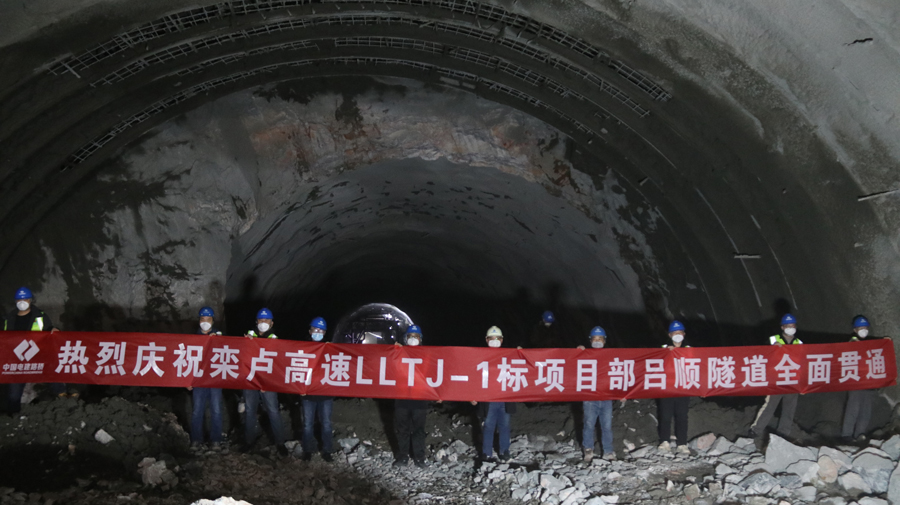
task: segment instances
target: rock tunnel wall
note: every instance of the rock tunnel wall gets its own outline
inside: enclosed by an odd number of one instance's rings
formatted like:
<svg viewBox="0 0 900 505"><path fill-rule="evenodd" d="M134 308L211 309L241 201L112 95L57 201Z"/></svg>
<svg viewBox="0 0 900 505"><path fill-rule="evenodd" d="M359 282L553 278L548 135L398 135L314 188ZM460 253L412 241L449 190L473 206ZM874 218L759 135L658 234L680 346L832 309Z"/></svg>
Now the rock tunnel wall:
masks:
<svg viewBox="0 0 900 505"><path fill-rule="evenodd" d="M456 210L466 218L458 184L465 176L511 200L481 195L480 225L504 231L482 237L501 249L527 236L534 246L505 266L494 255L451 239L456 232L399 240L373 263L384 271L394 254L414 254L418 267L441 270L435 287L505 299L520 287L517 306L537 310L550 302L583 309L584 319L613 324L651 344L669 316L685 317L704 343L754 343L773 331L778 313L794 309L811 341L846 339L850 317L863 311L874 320L877 335L900 331L896 181L899 156L896 91L900 76L895 5L877 0L722 2L710 5L678 1L397 1L196 2L189 6L173 0L140 5L125 1L6 5L0 78L0 141L3 163L0 240L4 287L39 283L42 299L72 328L127 326L158 329L190 317L188 306L218 298L230 321L267 297L287 310L319 299L324 286L351 286L328 275L329 260L352 253L330 242L349 242L315 223L343 223L371 233L359 242L369 248L394 217L414 231L442 223ZM525 194L532 198L530 230L542 230L557 201L566 217L547 240L500 219L523 210ZM353 203L350 192L413 170L422 180L408 180L407 197L395 192ZM421 215L430 182L440 183L442 207ZM292 229L320 238L301 254ZM346 271L376 285L378 280L363 269ZM585 239L586 219L596 223L595 238ZM477 250L485 263L464 269ZM359 212L381 217L373 227ZM588 255L604 268L584 268ZM488 278L486 287L460 280ZM546 293L561 278L562 293ZM322 266L308 273L301 264Z"/></svg>

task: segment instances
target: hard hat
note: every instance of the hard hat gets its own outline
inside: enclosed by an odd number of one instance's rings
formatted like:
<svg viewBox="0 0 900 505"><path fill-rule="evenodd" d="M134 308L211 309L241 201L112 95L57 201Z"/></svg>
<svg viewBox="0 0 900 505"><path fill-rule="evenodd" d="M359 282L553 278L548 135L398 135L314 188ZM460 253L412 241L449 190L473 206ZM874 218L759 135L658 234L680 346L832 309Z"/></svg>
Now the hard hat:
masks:
<svg viewBox="0 0 900 505"><path fill-rule="evenodd" d="M796 324L796 320L794 316L792 314L788 313L781 318L781 324L782 326L790 324Z"/></svg>
<svg viewBox="0 0 900 505"><path fill-rule="evenodd" d="M601 327L599 326L595 326L590 332L589 339L591 339L596 336L600 336L604 338L605 339L607 335L606 334L605 330Z"/></svg>
<svg viewBox="0 0 900 505"><path fill-rule="evenodd" d="M686 331L684 326L681 322L677 320L673 320L670 324L669 326L668 333L672 333L678 331L682 331L682 332Z"/></svg>
<svg viewBox="0 0 900 505"><path fill-rule="evenodd" d="M316 317L311 321L310 326L311 327L323 330L327 330L327 325L325 320L321 317Z"/></svg>
<svg viewBox="0 0 900 505"><path fill-rule="evenodd" d="M487 337L498 337L503 338L502 332L501 332L500 328L496 326L491 326L487 332Z"/></svg>
<svg viewBox="0 0 900 505"><path fill-rule="evenodd" d="M415 333L420 335L423 333L422 332L419 326L415 325L412 325L408 327L406 331L406 335L412 334Z"/></svg>
<svg viewBox="0 0 900 505"><path fill-rule="evenodd" d="M542 320L546 323L551 323L555 322L555 317L552 311L545 311L542 315Z"/></svg>
<svg viewBox="0 0 900 505"><path fill-rule="evenodd" d="M866 317L862 316L858 316L854 319L853 323L853 327L868 327L871 325L870 324Z"/></svg>
<svg viewBox="0 0 900 505"><path fill-rule="evenodd" d="M271 311L267 308L263 308L258 311L257 315L257 319L273 319L273 315Z"/></svg>
<svg viewBox="0 0 900 505"><path fill-rule="evenodd" d="M199 317L214 317L214 311L211 307L205 306L200 309L199 313Z"/></svg>
<svg viewBox="0 0 900 505"><path fill-rule="evenodd" d="M18 300L30 299L34 297L32 293L31 290L26 287L20 287L15 294L15 299Z"/></svg>

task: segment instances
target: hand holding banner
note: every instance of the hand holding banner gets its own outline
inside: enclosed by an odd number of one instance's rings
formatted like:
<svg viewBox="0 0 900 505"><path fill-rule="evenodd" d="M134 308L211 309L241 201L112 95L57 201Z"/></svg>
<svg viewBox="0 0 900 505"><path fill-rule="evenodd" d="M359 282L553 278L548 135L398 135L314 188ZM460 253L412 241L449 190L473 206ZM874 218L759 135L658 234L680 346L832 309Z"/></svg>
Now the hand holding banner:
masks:
<svg viewBox="0 0 900 505"><path fill-rule="evenodd" d="M310 395L461 401L578 401L685 396L755 396L880 388L896 383L896 362L892 340L886 339L837 344L667 349L505 349L315 343L284 340L170 334L74 332L5 332L0 344L0 382L56 382L117 385L251 389Z"/></svg>

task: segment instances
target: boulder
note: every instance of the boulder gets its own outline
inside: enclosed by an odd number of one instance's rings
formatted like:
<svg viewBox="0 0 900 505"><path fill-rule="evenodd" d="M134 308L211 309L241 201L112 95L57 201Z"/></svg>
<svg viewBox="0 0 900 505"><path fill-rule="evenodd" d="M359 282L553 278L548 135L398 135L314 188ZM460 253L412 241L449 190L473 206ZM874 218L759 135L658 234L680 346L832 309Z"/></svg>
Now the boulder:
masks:
<svg viewBox="0 0 900 505"><path fill-rule="evenodd" d="M729 440L724 437L720 436L712 444L707 452L710 456L720 455L728 452L731 448L732 444Z"/></svg>
<svg viewBox="0 0 900 505"><path fill-rule="evenodd" d="M803 486L793 494L803 501L808 502L814 502L816 498L817 491L816 487L812 486Z"/></svg>
<svg viewBox="0 0 900 505"><path fill-rule="evenodd" d="M821 455L818 460L818 464L819 468L817 473L818 479L822 482L830 484L836 482L839 472L839 465L829 456L825 455Z"/></svg>
<svg viewBox="0 0 900 505"><path fill-rule="evenodd" d="M849 494L853 496L857 496L870 493L872 492L871 488L860 475L854 472L847 472L839 477L838 481L841 487Z"/></svg>
<svg viewBox="0 0 900 505"><path fill-rule="evenodd" d="M874 497L864 497L857 500L858 505L888 505L888 501L880 498Z"/></svg>
<svg viewBox="0 0 900 505"><path fill-rule="evenodd" d="M108 444L114 440L116 440L103 429L98 429L94 436L95 440L99 442L104 445Z"/></svg>
<svg viewBox="0 0 900 505"><path fill-rule="evenodd" d="M776 478L769 474L764 472L759 472L750 475L740 481L739 486L749 495L767 495L775 486L779 484Z"/></svg>
<svg viewBox="0 0 900 505"><path fill-rule="evenodd" d="M866 449L854 458L852 463L853 467L853 471L860 475L873 492L878 494L887 492L891 475L894 469L894 463L889 457L878 454L876 449Z"/></svg>
<svg viewBox="0 0 900 505"><path fill-rule="evenodd" d="M689 448L698 451L707 451L713 444L716 440L716 436L712 433L707 433L697 437L689 442Z"/></svg>
<svg viewBox="0 0 900 505"><path fill-rule="evenodd" d="M821 447L819 450L819 456L825 455L831 458L838 467L838 473L840 474L844 473L852 468L851 459L847 454L839 450L829 447Z"/></svg>
<svg viewBox="0 0 900 505"><path fill-rule="evenodd" d="M788 466L799 461L804 460L815 461L817 457L816 453L812 450L808 448L795 445L776 435L771 434L765 457L765 463L776 472L784 472Z"/></svg>
<svg viewBox="0 0 900 505"><path fill-rule="evenodd" d="M816 481L819 468L818 462L803 460L797 462L790 465L785 469L787 473L799 476L803 483L812 483Z"/></svg>
<svg viewBox="0 0 900 505"><path fill-rule="evenodd" d="M701 493L699 486L695 484L690 484L684 488L684 494L686 499L690 500L694 500L700 497Z"/></svg>
<svg viewBox="0 0 900 505"><path fill-rule="evenodd" d="M896 462L896 461L900 460L900 435L895 435L886 441L881 445L881 450L888 454L891 459Z"/></svg>
<svg viewBox="0 0 900 505"><path fill-rule="evenodd" d="M791 473L787 473L783 474L780 474L775 478L780 486L785 489L798 489L802 487L804 482L802 481L801 477L795 474Z"/></svg>
<svg viewBox="0 0 900 505"><path fill-rule="evenodd" d="M891 505L900 505L900 466L897 466L891 475L888 488L887 497Z"/></svg>

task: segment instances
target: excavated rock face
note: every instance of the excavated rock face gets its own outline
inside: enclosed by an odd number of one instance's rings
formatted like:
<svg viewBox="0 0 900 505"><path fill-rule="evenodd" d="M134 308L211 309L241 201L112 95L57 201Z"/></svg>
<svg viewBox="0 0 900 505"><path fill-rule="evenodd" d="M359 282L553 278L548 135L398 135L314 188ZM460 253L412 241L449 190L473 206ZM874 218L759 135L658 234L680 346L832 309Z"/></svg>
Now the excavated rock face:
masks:
<svg viewBox="0 0 900 505"><path fill-rule="evenodd" d="M333 320L364 302L393 302L425 326L432 343L477 344L485 327L496 323L523 342L544 309L559 313L559 335L545 345L574 345L596 323L608 328L613 346L658 345L670 317L684 320L694 345L763 343L787 309L797 314L804 342L845 340L853 314L868 314L879 336L899 330L896 177L898 138L896 6L869 0L722 2L710 6L687 2L495 0L250 1L62 2L0 5L0 147L0 293L30 284L43 307L67 329L189 330L199 305L214 305L232 332L242 331L262 303L274 308L280 334L294 336L317 314ZM817 411L833 412L842 398L825 398Z"/></svg>

